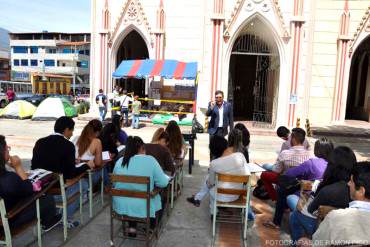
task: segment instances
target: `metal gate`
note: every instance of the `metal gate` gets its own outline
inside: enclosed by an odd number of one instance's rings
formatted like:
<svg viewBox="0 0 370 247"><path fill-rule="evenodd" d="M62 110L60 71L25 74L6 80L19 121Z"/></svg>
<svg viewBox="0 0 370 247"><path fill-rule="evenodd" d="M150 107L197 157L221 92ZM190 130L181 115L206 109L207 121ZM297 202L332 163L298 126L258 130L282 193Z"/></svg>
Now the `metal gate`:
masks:
<svg viewBox="0 0 370 247"><path fill-rule="evenodd" d="M247 33L239 37L235 43L231 55L256 56L256 60L255 77L255 81L253 87L253 125L261 127L274 127L276 122L276 114L278 94L279 74L280 68L279 57L276 45L271 42L264 42L267 40L272 38L270 37L264 37L260 35L250 34ZM235 84L231 80L231 85Z"/></svg>

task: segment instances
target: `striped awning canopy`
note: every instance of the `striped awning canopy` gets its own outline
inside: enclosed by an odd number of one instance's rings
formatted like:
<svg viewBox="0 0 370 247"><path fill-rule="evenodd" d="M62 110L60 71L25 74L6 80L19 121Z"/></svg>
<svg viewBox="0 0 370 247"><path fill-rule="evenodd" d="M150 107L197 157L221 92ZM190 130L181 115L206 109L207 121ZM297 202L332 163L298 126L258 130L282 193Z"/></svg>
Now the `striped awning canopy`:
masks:
<svg viewBox="0 0 370 247"><path fill-rule="evenodd" d="M197 62L192 62L188 63L182 62L175 60L152 60L149 59L145 60L125 60L121 62L121 63L113 74L113 77L118 78L144 78L149 77L160 76L169 79L184 79L195 80L197 73Z"/></svg>

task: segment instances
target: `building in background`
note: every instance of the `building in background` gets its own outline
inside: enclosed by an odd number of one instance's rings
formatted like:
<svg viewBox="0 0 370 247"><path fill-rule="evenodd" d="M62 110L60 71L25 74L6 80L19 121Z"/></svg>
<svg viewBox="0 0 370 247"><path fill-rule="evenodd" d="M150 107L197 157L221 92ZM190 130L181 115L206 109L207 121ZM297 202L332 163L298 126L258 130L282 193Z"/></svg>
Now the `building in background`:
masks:
<svg viewBox="0 0 370 247"><path fill-rule="evenodd" d="M91 0L92 35L91 46L91 89L95 96L100 88L109 93L115 84L122 84L121 80L113 79L112 74L123 60L138 59L177 59L185 62L198 61L199 83L197 99L197 112L199 117L213 97L215 90L223 90L227 99L233 102L235 120L252 121L267 127L283 125L294 126L297 118L304 119L309 118L314 125L341 122L347 119L369 120L370 110L370 8L369 0L293 0L289 1L267 0L209 0L205 1L193 0L100 0ZM135 85L135 87L147 87L145 81L134 79L123 85Z"/></svg>
<svg viewBox="0 0 370 247"><path fill-rule="evenodd" d="M10 54L9 37L9 33L7 30L0 28L0 81L3 80L7 81L10 80L10 72L11 68L10 63Z"/></svg>
<svg viewBox="0 0 370 247"><path fill-rule="evenodd" d="M90 40L90 33L67 33L45 32L25 33L10 33L11 59L12 66L11 79L14 81L22 81L33 82L33 92L38 93L52 93L69 94L71 89L74 91L79 91L83 89L89 88Z"/></svg>

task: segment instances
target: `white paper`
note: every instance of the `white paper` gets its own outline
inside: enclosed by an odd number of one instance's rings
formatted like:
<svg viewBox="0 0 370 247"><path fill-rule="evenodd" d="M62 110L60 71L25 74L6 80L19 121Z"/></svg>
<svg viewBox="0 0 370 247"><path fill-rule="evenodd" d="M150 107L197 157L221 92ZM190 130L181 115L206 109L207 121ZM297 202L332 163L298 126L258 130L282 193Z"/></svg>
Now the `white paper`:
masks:
<svg viewBox="0 0 370 247"><path fill-rule="evenodd" d="M117 147L117 151L120 152L125 149L125 145L121 145Z"/></svg>
<svg viewBox="0 0 370 247"><path fill-rule="evenodd" d="M82 162L80 163L75 165L77 169L78 168L82 166L82 165L86 164L86 162Z"/></svg>
<svg viewBox="0 0 370 247"><path fill-rule="evenodd" d="M154 105L159 106L161 105L161 100L154 100Z"/></svg>
<svg viewBox="0 0 370 247"><path fill-rule="evenodd" d="M110 160L110 156L109 151L106 151L102 152L102 160Z"/></svg>
<svg viewBox="0 0 370 247"><path fill-rule="evenodd" d="M265 169L258 165L253 163L248 163L247 165L251 173L256 173L265 171Z"/></svg>

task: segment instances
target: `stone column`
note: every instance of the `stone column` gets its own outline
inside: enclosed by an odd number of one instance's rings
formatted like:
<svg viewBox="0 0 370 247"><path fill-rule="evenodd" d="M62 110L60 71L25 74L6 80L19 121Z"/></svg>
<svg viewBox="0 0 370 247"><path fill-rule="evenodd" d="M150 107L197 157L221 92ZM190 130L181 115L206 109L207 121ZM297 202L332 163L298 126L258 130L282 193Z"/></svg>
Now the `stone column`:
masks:
<svg viewBox="0 0 370 247"><path fill-rule="evenodd" d="M346 105L344 93L345 78L346 64L348 52L348 43L351 39L348 34L349 33L350 15L348 5L348 0L346 0L345 3L343 12L341 16L340 29L338 38L337 43L338 50L337 55L336 72L335 83L335 92L333 108L332 121L336 122L340 121L344 119L344 110ZM347 79L346 86L348 83L348 77Z"/></svg>
<svg viewBox="0 0 370 247"><path fill-rule="evenodd" d="M290 127L293 127L295 123L296 111L296 105L298 100L297 89L299 74L300 60L301 56L302 34L302 27L304 22L303 11L303 7L304 5L303 0L294 0L294 4L293 17L291 21L292 27L292 35L293 47L291 69L291 75L290 94L288 116L288 121L287 125Z"/></svg>

